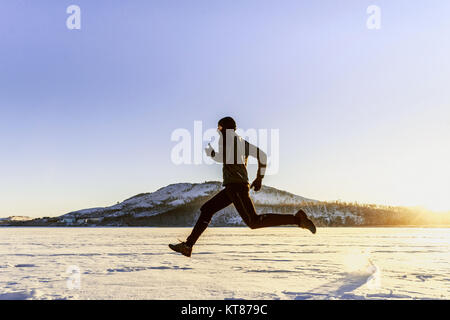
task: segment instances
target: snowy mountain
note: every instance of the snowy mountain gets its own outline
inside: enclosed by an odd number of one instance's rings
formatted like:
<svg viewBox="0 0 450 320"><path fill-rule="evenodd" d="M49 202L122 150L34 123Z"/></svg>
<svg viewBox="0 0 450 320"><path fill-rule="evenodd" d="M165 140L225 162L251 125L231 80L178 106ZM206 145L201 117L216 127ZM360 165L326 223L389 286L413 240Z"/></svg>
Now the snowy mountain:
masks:
<svg viewBox="0 0 450 320"><path fill-rule="evenodd" d="M23 216L9 216L11 217L1 218L0 219L0 223L14 222L19 221L28 221L33 219L31 217Z"/></svg>
<svg viewBox="0 0 450 320"><path fill-rule="evenodd" d="M182 183L172 184L150 193L142 193L111 206L85 209L71 212L58 217L48 217L30 220L26 218L12 217L0 220L0 225L29 226L141 226L168 227L190 227L195 223L200 213L200 207L209 199L223 188L220 182L212 181L203 183ZM317 226L366 226L433 225L450 225L450 214L434 216L428 213L424 214L407 208L331 201L325 202L306 198L268 186L263 186L259 192L250 191L250 195L255 205L257 213L273 213L292 214L302 208ZM235 207L231 205L215 214L211 222L210 226L245 226Z"/></svg>
<svg viewBox="0 0 450 320"><path fill-rule="evenodd" d="M24 216L8 216L10 217L0 218L0 226L10 225L12 224L21 223L25 223L32 220L32 218Z"/></svg>
<svg viewBox="0 0 450 320"><path fill-rule="evenodd" d="M68 213L59 218L66 223L95 223L105 225L141 225L164 226L181 226L192 225L197 217L202 204L223 188L220 182L213 181L202 183L179 183L169 185L151 193L145 193L139 194L110 207L100 207L80 210ZM309 199L267 186L263 186L261 190L256 193L252 190L250 195L258 211L267 212L273 207L288 206L294 206L306 202L314 202L315 200ZM213 217L212 225L241 225L242 221L232 206L221 211Z"/></svg>

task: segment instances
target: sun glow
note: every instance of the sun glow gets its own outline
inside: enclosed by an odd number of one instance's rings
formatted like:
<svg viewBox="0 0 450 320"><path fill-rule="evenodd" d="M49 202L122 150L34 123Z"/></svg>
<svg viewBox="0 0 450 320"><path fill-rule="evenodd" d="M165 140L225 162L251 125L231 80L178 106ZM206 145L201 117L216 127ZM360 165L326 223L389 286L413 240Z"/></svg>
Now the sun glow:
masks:
<svg viewBox="0 0 450 320"><path fill-rule="evenodd" d="M450 204L442 202L437 202L426 205L426 209L428 209L434 213L442 214L446 213L450 213Z"/></svg>

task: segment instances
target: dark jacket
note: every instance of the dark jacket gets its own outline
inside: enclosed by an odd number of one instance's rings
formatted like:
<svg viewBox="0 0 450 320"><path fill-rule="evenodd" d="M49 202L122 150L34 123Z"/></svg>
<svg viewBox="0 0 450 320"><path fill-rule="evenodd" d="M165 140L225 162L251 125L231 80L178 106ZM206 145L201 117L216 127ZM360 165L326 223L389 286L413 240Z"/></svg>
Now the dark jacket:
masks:
<svg viewBox="0 0 450 320"><path fill-rule="evenodd" d="M258 161L258 166L257 177L263 178L264 176L267 163L267 155L257 147L236 134L234 130L227 130L227 134L221 134L219 141L219 151L215 152L213 149L210 155L214 160L223 164L223 184L224 186L231 183L243 183L248 184L249 180L246 166L247 166L248 157L251 156L255 157Z"/></svg>

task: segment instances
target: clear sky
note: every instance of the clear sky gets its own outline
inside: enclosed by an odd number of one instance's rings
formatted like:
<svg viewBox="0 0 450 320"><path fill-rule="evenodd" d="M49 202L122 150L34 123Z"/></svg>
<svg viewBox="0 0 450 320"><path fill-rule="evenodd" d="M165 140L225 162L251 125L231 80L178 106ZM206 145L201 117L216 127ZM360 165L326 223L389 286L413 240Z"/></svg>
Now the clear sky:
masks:
<svg viewBox="0 0 450 320"><path fill-rule="evenodd" d="M215 127L219 118L231 114L242 128L280 129L280 169L278 174L266 177L263 183L311 198L426 207L438 210L450 210L450 18L450 1L363 0L277 1L252 0L240 1L195 0L191 1L18 0L0 2L0 215L53 216L84 208L111 205L139 193L153 191L170 183L221 180L221 166L172 164L169 156L175 143L169 139L176 128L193 129L194 120L202 120L205 127ZM81 7L81 30L68 30L66 9L71 3ZM366 8L373 3L381 8L381 30L368 30ZM249 175L254 176L256 168L251 166Z"/></svg>

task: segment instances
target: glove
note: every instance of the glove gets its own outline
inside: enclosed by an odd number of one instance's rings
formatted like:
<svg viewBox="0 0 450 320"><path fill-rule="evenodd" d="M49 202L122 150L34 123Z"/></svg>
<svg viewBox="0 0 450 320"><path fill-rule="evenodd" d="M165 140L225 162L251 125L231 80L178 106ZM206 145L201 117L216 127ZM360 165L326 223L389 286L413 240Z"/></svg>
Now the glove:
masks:
<svg viewBox="0 0 450 320"><path fill-rule="evenodd" d="M215 152L211 145L208 142L208 146L209 147L205 148L205 153L206 151L207 156L212 157L214 157L215 153Z"/></svg>
<svg viewBox="0 0 450 320"><path fill-rule="evenodd" d="M260 190L262 185L262 177L258 176L252 183L250 187L251 188L249 189L254 188L255 193L256 192Z"/></svg>

